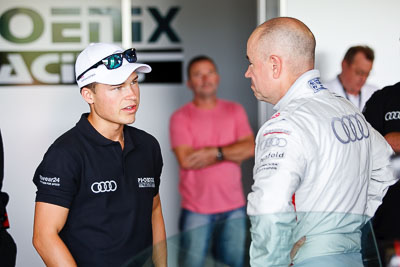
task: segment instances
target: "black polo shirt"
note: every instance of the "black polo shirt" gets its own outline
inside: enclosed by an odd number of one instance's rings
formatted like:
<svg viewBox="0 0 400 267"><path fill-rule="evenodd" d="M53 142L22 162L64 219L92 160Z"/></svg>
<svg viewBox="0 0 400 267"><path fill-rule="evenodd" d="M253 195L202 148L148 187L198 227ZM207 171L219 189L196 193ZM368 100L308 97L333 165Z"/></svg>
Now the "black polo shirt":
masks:
<svg viewBox="0 0 400 267"><path fill-rule="evenodd" d="M400 132L400 83L394 84L396 85L388 86L375 92L367 102L363 112L366 119L376 130L380 132L383 136L391 132ZM383 200L382 204L378 209L373 219L373 224L376 236L378 240L391 240L400 238L400 214L398 211L400 204L400 181L395 184L390 186Z"/></svg>
<svg viewBox="0 0 400 267"><path fill-rule="evenodd" d="M363 113L366 119L371 125L373 127L384 136L385 135L390 132L400 132L400 82L394 85L385 87L382 89L375 92L367 102L364 108Z"/></svg>
<svg viewBox="0 0 400 267"><path fill-rule="evenodd" d="M60 235L79 266L120 266L141 251L152 246L152 224L151 220L153 199L158 193L163 162L159 144L153 136L141 130L128 126L124 126L124 150L122 150L120 144L105 138L93 128L87 119L88 114L83 114L76 126L57 139L49 148L35 173L33 181L37 187L36 201L49 203L61 206L69 209L67 221Z"/></svg>

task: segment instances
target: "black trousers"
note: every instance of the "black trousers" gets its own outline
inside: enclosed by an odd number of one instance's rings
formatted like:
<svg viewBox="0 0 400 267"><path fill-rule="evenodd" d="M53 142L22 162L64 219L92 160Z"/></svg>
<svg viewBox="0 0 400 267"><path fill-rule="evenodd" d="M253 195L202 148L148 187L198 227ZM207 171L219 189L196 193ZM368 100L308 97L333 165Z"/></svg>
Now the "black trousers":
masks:
<svg viewBox="0 0 400 267"><path fill-rule="evenodd" d="M15 267L16 263L16 256L17 250L16 245L13 239L9 233L5 229L1 229L0 232L0 266L5 267Z"/></svg>

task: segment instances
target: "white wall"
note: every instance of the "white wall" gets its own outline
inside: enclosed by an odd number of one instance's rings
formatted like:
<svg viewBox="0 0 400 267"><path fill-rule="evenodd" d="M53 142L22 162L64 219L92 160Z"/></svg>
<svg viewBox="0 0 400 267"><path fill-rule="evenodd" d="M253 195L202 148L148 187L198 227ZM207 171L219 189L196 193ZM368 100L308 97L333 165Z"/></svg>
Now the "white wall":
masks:
<svg viewBox="0 0 400 267"><path fill-rule="evenodd" d="M369 0L337 0L333 1L315 0L279 0L283 7L284 16L294 17L304 22L311 30L316 38L316 68L320 70L322 81L327 81L336 77L341 71L341 62L348 48L355 45L367 45L374 49L375 55L374 65L367 82L380 88L400 81L400 18L398 14L400 7L400 0L385 0L381 1ZM259 102L259 120L261 125L274 113L271 105ZM270 7L274 5L275 0L266 0Z"/></svg>
<svg viewBox="0 0 400 267"><path fill-rule="evenodd" d="M396 0L385 0L381 1L369 0L339 0L331 1L309 0L287 0L287 15L300 19L308 26L314 34L317 40L316 55L316 67L320 69L323 80L333 79L341 71L341 62L347 49L351 46L359 44L366 44L375 50L375 59L373 69L367 82L375 85L381 88L387 85L397 83L400 79L400 18L399 14L400 6L400 1Z"/></svg>
<svg viewBox="0 0 400 267"><path fill-rule="evenodd" d="M7 208L11 226L10 232L17 244L17 266L42 266L41 260L31 244L35 193L36 189L32 182L33 174L48 146L61 134L75 124L81 113L88 109L75 88L31 87L0 88L0 123L4 145L5 161L5 169L3 190L10 195L10 201Z"/></svg>

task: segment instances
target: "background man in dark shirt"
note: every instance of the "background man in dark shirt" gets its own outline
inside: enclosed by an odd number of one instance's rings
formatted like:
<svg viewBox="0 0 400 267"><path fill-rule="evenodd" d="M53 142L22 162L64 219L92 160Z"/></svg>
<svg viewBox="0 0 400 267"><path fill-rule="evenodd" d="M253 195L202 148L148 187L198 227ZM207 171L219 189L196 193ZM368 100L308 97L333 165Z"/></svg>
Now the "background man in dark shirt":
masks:
<svg viewBox="0 0 400 267"><path fill-rule="evenodd" d="M368 122L378 131L382 134L395 152L399 157L400 151L400 82L394 85L388 86L375 92L366 104L363 113ZM373 219L373 226L383 266L386 266L389 261L395 240L400 240L400 214L399 210L400 200L400 183L398 182L391 187L390 186L382 204L378 209Z"/></svg>

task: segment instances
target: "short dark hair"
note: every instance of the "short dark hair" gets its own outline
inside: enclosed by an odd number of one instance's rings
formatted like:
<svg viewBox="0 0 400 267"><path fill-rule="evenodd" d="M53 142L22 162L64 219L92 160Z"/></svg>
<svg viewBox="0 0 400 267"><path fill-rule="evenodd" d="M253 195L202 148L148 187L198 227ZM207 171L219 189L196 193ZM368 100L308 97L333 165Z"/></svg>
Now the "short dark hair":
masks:
<svg viewBox="0 0 400 267"><path fill-rule="evenodd" d="M210 57L203 55L198 55L200 56L193 57L189 62L187 68L187 76L189 79L190 75L190 71L193 65L198 62L203 61L208 61L212 63L215 67L217 70L217 67L215 63Z"/></svg>
<svg viewBox="0 0 400 267"><path fill-rule="evenodd" d="M370 61L373 62L374 60L374 50L369 47L365 45L366 46L354 46L349 48L346 53L343 60L347 62L348 64L352 64L354 60L355 55L360 52Z"/></svg>

